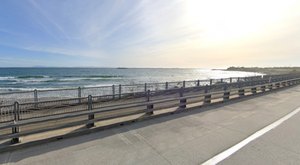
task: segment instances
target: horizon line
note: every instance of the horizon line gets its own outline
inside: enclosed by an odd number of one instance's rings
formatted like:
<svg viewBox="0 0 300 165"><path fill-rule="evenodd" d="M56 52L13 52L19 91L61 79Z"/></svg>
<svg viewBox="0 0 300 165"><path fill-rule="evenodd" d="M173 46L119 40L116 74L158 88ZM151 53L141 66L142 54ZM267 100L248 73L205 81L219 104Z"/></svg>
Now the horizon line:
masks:
<svg viewBox="0 0 300 165"><path fill-rule="evenodd" d="M88 68L86 69L90 68L93 69L91 68L108 69L213 69L218 70L226 69L229 67L225 68L204 68L188 67L97 67L89 66L83 67L77 66L79 67L75 66L69 67L51 66L44 67L42 66L22 66L18 67L0 67L1 68Z"/></svg>

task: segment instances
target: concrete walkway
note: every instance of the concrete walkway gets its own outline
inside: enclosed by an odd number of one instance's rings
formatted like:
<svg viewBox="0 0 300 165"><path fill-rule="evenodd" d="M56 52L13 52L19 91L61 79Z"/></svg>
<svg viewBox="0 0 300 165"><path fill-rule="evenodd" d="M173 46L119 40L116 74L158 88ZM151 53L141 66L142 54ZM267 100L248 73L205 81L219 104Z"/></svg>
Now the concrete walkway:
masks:
<svg viewBox="0 0 300 165"><path fill-rule="evenodd" d="M0 158L0 164L24 164L28 165L41 164L57 165L58 164L129 164L201 164L212 157L238 143L260 129L282 117L300 106L300 86L288 89L236 103L218 107L209 107L178 114L168 116L140 122L83 136L63 140L33 147L23 149L8 153L1 153ZM268 133L246 146L220 164L270 164L275 163L280 164L287 164L291 163L300 164L299 156L300 134L299 125L300 114L297 114L279 127ZM271 158L276 156L276 160Z"/></svg>

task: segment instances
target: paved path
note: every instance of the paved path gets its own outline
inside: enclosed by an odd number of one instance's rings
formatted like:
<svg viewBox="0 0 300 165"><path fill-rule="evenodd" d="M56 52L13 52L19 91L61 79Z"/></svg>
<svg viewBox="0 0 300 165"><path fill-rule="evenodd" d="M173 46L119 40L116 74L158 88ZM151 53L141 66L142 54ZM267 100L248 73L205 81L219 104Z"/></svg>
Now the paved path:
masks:
<svg viewBox="0 0 300 165"><path fill-rule="evenodd" d="M2 153L0 156L0 163L5 164L23 164L27 165L42 164L65 164L130 164L200 164L243 140L259 130L291 112L300 106L300 87L292 88L236 103L220 107L210 107L140 122L91 134L24 149L8 153ZM221 163L228 164L270 164L275 163L280 164L290 164L288 163L300 164L299 156L300 134L299 125L300 114L297 114L283 124L252 142Z"/></svg>

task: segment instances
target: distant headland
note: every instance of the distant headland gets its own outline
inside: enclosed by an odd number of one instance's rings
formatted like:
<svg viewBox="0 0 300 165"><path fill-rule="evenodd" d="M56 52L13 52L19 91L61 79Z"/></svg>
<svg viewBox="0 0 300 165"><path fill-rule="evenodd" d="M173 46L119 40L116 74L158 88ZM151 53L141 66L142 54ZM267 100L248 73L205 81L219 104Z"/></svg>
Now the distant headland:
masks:
<svg viewBox="0 0 300 165"><path fill-rule="evenodd" d="M300 73L300 67L230 67L225 70L232 71L240 71L251 72L255 72L262 73L270 75L279 74L285 74L296 73Z"/></svg>

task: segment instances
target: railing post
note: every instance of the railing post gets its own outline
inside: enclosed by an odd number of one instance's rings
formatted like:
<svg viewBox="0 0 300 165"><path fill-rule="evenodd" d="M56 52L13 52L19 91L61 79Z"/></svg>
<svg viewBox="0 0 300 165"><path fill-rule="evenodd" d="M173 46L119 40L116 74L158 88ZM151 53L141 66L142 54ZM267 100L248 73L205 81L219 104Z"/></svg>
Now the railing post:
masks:
<svg viewBox="0 0 300 165"><path fill-rule="evenodd" d="M18 124L16 123L18 122L20 118L19 114L20 116L19 109L19 104L20 103L16 102L14 104L14 112L13 110L14 118L14 124ZM20 132L20 130L19 126L13 126L12 129L12 134L16 134ZM13 144L18 143L20 142L20 138L18 137L14 137L13 139L12 137L11 143Z"/></svg>
<svg viewBox="0 0 300 165"><path fill-rule="evenodd" d="M261 87L261 91L264 92L265 92L266 88L266 86L264 85L262 86Z"/></svg>
<svg viewBox="0 0 300 165"><path fill-rule="evenodd" d="M228 88L226 84L225 84L223 88L224 90L223 100L224 102L229 100L230 98L230 92L226 90L228 90Z"/></svg>
<svg viewBox="0 0 300 165"><path fill-rule="evenodd" d="M183 97L183 89L185 88L181 87L179 90L179 96L182 97Z"/></svg>
<svg viewBox="0 0 300 165"><path fill-rule="evenodd" d="M179 109L181 110L186 108L186 99L184 98L182 98L184 94L184 89L183 86L180 90L180 96Z"/></svg>
<svg viewBox="0 0 300 165"><path fill-rule="evenodd" d="M36 88L34 91L34 96L35 108L39 107L38 106L38 92Z"/></svg>
<svg viewBox="0 0 300 165"><path fill-rule="evenodd" d="M223 78L222 79L221 77L220 82L223 83Z"/></svg>
<svg viewBox="0 0 300 165"><path fill-rule="evenodd" d="M147 115L151 115L155 112L153 112L154 105L152 104L147 104L147 108L146 113ZM147 100L145 101L150 102L150 90L148 90L147 93Z"/></svg>
<svg viewBox="0 0 300 165"><path fill-rule="evenodd" d="M210 86L212 86L213 82L212 78L211 80L210 78Z"/></svg>
<svg viewBox="0 0 300 165"><path fill-rule="evenodd" d="M251 88L252 95L253 94L257 93L257 88L255 87L253 88Z"/></svg>
<svg viewBox="0 0 300 165"><path fill-rule="evenodd" d="M150 100L150 90L148 90L147 93L147 97L146 101L149 102Z"/></svg>
<svg viewBox="0 0 300 165"><path fill-rule="evenodd" d="M210 104L211 102L211 94L208 94L204 96L204 104Z"/></svg>
<svg viewBox="0 0 300 165"><path fill-rule="evenodd" d="M88 122L86 126L88 128L94 127L94 122L92 121L94 118L94 114L92 113L91 112L88 116ZM92 104L93 104L92 96L90 94L88 97L88 111L92 111L93 107L92 109L93 106Z"/></svg>
<svg viewBox="0 0 300 165"><path fill-rule="evenodd" d="M280 83L276 83L276 88L280 88Z"/></svg>
<svg viewBox="0 0 300 165"><path fill-rule="evenodd" d="M200 86L200 80L197 80L197 86Z"/></svg>
<svg viewBox="0 0 300 165"><path fill-rule="evenodd" d="M121 99L122 91L122 85L120 83L119 88L119 99Z"/></svg>
<svg viewBox="0 0 300 165"><path fill-rule="evenodd" d="M232 77L230 77L230 83L232 83Z"/></svg>
<svg viewBox="0 0 300 165"><path fill-rule="evenodd" d="M273 82L272 77L271 75L269 78L269 83L272 83Z"/></svg>
<svg viewBox="0 0 300 165"><path fill-rule="evenodd" d="M238 88L241 88L241 83L238 77L237 84Z"/></svg>
<svg viewBox="0 0 300 165"><path fill-rule="evenodd" d="M208 93L209 88L208 90L209 86L207 84L205 87L205 91L203 92Z"/></svg>
<svg viewBox="0 0 300 165"><path fill-rule="evenodd" d="M81 103L81 96L82 98L81 91L82 93L81 88L81 87L78 87L78 103Z"/></svg>
<svg viewBox="0 0 300 165"><path fill-rule="evenodd" d="M112 91L113 99L115 99L115 85L112 85Z"/></svg>
<svg viewBox="0 0 300 165"><path fill-rule="evenodd" d="M183 81L183 86L182 86L184 89L186 85L186 81Z"/></svg>
<svg viewBox="0 0 300 165"><path fill-rule="evenodd" d="M165 85L165 89L168 90L168 82L166 82Z"/></svg>
<svg viewBox="0 0 300 165"><path fill-rule="evenodd" d="M268 86L269 90L271 90L273 89L273 84L269 84L269 88Z"/></svg>
<svg viewBox="0 0 300 165"><path fill-rule="evenodd" d="M238 91L239 97L243 97L245 94L245 90L243 89L239 89Z"/></svg>
<svg viewBox="0 0 300 165"><path fill-rule="evenodd" d="M145 83L144 86L144 91L146 95L147 92L147 83Z"/></svg>

